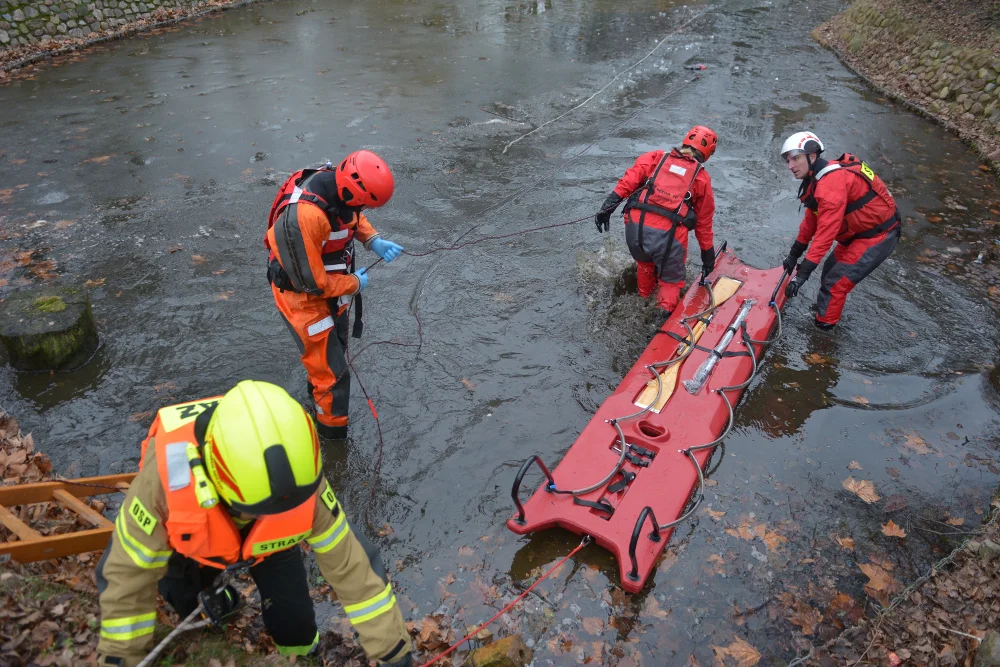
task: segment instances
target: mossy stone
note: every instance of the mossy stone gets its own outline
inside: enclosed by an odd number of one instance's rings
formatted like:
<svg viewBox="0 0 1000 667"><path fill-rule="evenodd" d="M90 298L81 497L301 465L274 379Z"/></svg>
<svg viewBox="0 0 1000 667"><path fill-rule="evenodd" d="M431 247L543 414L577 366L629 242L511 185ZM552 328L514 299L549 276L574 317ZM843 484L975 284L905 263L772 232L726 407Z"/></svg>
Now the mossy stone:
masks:
<svg viewBox="0 0 1000 667"><path fill-rule="evenodd" d="M87 293L84 289L65 286L48 285L13 291L0 305L0 342L6 348L11 365L17 370L55 370L78 366L89 358L97 348L99 341Z"/></svg>

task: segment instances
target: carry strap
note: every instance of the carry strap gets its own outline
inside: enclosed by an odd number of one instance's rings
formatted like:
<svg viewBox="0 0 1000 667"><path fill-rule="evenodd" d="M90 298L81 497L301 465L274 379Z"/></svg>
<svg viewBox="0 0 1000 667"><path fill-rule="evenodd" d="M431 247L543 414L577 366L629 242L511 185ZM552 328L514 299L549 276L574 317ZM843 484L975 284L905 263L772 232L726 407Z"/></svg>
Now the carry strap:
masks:
<svg viewBox="0 0 1000 667"><path fill-rule="evenodd" d="M574 504L592 508L606 514L609 520L614 513L615 509L606 499L602 498L595 502L575 497L573 499Z"/></svg>
<svg viewBox="0 0 1000 667"><path fill-rule="evenodd" d="M634 472L623 471L619 471L623 478L608 486L607 492L612 494L621 492L635 479L636 475Z"/></svg>

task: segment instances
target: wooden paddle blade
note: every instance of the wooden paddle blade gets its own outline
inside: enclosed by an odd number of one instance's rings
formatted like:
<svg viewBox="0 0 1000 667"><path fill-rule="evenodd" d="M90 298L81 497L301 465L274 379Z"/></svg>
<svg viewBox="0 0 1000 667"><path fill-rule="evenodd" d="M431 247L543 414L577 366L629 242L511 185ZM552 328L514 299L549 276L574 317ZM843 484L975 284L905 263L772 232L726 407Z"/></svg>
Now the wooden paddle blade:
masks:
<svg viewBox="0 0 1000 667"><path fill-rule="evenodd" d="M718 279L713 287L713 293L716 306L721 305L735 294L743 283L739 280L724 276Z"/></svg>
<svg viewBox="0 0 1000 667"><path fill-rule="evenodd" d="M651 409L658 413L663 407L672 395L676 387L679 369L683 362L679 362L660 374L662 385L659 398ZM651 405L657 395L657 381L654 377L647 384L639 396L634 402L637 407L645 408Z"/></svg>
<svg viewBox="0 0 1000 667"><path fill-rule="evenodd" d="M675 388L680 367L685 362L681 361L670 367L661 374L662 384L659 398L651 409L658 414L672 395ZM735 295L743 281L724 276L719 278L713 286L712 290L715 306L719 306ZM658 381L653 377L633 403L638 407L643 408L649 407L656 398ZM692 330L694 334L692 340L696 344L707 328L706 322L699 322ZM684 355L687 345L682 342L678 344L677 355Z"/></svg>

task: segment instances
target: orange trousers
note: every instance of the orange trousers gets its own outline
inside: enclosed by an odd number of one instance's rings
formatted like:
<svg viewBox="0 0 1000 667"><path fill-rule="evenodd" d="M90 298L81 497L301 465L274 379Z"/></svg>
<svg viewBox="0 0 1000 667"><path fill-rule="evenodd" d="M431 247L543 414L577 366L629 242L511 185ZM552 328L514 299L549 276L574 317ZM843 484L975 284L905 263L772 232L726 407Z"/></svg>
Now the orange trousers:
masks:
<svg viewBox="0 0 1000 667"><path fill-rule="evenodd" d="M315 405L317 428L320 435L329 439L347 438L350 391L350 375L346 357L348 339L349 311L347 305L338 305L336 299L328 299L287 291L282 292L272 285L271 289L278 309L296 342L305 368Z"/></svg>

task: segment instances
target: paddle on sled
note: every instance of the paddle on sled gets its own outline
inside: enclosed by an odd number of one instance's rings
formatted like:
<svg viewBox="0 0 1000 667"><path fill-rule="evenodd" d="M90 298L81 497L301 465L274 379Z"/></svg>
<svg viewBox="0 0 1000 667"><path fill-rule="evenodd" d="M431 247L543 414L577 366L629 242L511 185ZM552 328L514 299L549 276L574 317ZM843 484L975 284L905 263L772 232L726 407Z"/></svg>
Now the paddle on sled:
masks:
<svg viewBox="0 0 1000 667"><path fill-rule="evenodd" d="M659 398L651 410L659 413L671 396L676 386L679 371L684 362L678 362L667 368L660 376L662 387ZM734 295L743 282L727 277L720 277L712 289L716 308ZM638 407L645 408L650 405L657 395L657 380L653 377L633 403ZM693 328L693 343L697 343L707 328L707 322L699 321ZM684 342L678 344L676 356L680 356L685 353L687 346ZM709 322L714 315L714 311L705 317Z"/></svg>

